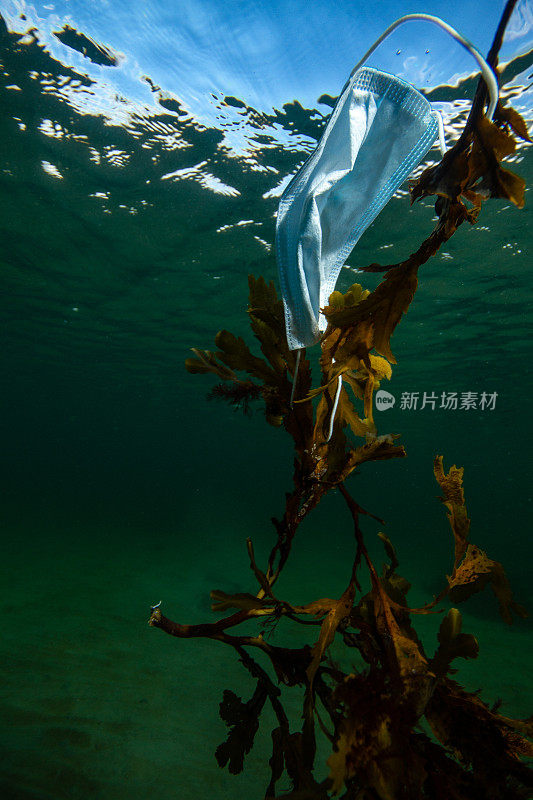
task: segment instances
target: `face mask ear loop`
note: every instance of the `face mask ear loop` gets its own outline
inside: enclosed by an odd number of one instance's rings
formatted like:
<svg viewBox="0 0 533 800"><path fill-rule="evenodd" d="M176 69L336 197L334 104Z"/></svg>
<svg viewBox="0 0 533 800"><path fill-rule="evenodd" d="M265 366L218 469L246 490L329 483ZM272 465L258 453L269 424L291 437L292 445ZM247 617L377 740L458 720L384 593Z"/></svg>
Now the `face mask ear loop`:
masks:
<svg viewBox="0 0 533 800"><path fill-rule="evenodd" d="M442 156L446 155L447 150L445 138L444 125L442 115L440 111L433 109L437 116L438 127L439 145L441 152Z"/></svg>
<svg viewBox="0 0 533 800"><path fill-rule="evenodd" d="M414 20L428 21L437 25L448 33L472 55L477 62L480 68L489 92L490 100L487 112L487 118L492 119L499 97L499 92L497 80L494 72L479 52L470 41L466 39L452 27L436 16L420 13L422 14L411 14L403 16L391 24L376 41L357 64L352 71L350 78L366 61L383 40L394 30L400 25L407 21Z"/></svg>
<svg viewBox="0 0 533 800"><path fill-rule="evenodd" d="M294 403L294 398L297 380L298 373L300 362L301 354L302 350L298 348L296 355L296 361L294 373L291 393L290 400L290 407L292 410Z"/></svg>
<svg viewBox="0 0 533 800"><path fill-rule="evenodd" d="M325 440L327 444L332 437L335 418L338 406L341 391L342 387L342 375L339 375L336 393L330 419L329 430L327 439Z"/></svg>

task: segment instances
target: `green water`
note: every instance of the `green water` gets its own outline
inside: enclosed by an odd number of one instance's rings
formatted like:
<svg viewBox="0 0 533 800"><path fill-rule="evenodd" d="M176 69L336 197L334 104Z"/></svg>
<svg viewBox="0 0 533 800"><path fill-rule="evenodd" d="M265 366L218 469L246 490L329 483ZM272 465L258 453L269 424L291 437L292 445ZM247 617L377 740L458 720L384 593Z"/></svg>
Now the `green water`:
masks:
<svg viewBox="0 0 533 800"><path fill-rule="evenodd" d="M190 346L209 347L220 327L246 335L247 273L277 278L272 244L277 198L267 193L302 160L303 144L274 136L271 118L256 126L254 158L220 148L222 132L158 109L123 123L80 111L92 88L40 49L2 31L0 218L2 293L2 538L1 739L0 795L7 800L82 798L145 800L261 797L267 780L271 719L266 715L243 775L234 778L217 767L213 751L226 735L217 711L224 687L246 696L253 689L242 666L218 643L173 640L147 625L150 605L162 600L166 615L184 622L210 619L209 589L254 591L243 541L250 534L263 561L274 538L270 518L280 513L291 479L292 453L285 433L267 427L259 411L249 419L204 399L211 381L185 373L183 362ZM393 410L375 413L380 433L401 433L409 458L365 467L349 481L357 500L387 521L387 532L396 544L403 573L413 581L412 603L419 606L439 590L452 561L451 539L432 473L433 455L465 467L465 488L474 541L505 566L518 601L531 605L529 552L532 523L530 399L531 202L521 211L495 200L485 207L477 226L462 229L422 271L417 298L392 339L398 362L389 389L398 399ZM507 628L498 616L495 600L487 593L464 605L464 630L478 634L481 650L479 661L460 667L460 678L490 701L503 697L503 714L525 716L531 712L531 625L525 620ZM298 602L339 594L345 586L352 547L351 527L339 497L330 496L303 527L283 583L284 595ZM361 241L349 264L398 260L413 250L430 228L433 212L428 202L411 208L402 196L393 200ZM401 410L401 392L498 392L495 410ZM284 134L318 135L311 113L290 105L275 117ZM514 169L533 183L532 154L522 149ZM428 643L436 642L436 620L420 622ZM364 529L379 562L376 525L369 522ZM357 279L347 268L341 275L340 289ZM190 170L178 180L160 178L179 169ZM54 166L62 178L42 169L42 161ZM210 175L240 194L215 186ZM298 700L287 700L297 719ZM361 276L369 289L377 279Z"/></svg>

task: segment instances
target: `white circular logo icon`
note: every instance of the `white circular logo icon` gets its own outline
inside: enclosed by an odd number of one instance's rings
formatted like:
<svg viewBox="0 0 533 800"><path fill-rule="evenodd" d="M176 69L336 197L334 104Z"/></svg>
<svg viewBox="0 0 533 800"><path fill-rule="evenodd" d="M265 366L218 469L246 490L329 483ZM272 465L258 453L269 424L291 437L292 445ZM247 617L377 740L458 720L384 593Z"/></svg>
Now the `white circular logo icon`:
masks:
<svg viewBox="0 0 533 800"><path fill-rule="evenodd" d="M376 393L375 398L375 403L377 410L387 410L393 407L395 403L395 397L390 393L384 390L379 389Z"/></svg>

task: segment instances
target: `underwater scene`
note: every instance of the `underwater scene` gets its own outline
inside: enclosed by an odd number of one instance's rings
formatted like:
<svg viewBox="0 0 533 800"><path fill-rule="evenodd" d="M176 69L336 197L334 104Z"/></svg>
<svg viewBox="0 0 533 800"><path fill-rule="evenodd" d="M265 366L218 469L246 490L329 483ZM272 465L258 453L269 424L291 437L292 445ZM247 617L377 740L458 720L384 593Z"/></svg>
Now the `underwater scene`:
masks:
<svg viewBox="0 0 533 800"><path fill-rule="evenodd" d="M0 798L7 800L276 800L464 800L533 798L531 533L533 529L531 449L531 276L533 156L528 130L533 114L533 3L529 0L336 1L166 0L0 0L0 239L2 327L2 584ZM494 103L473 54L428 19L410 19L392 32L368 58L369 73L429 107L427 143L416 158L397 156L397 183L380 190L386 157L408 139L402 124L378 115L367 141L360 182L314 205L323 230L293 221L295 187L303 186L329 134L329 186L338 185L340 148L333 129L352 71L389 25L406 14L438 16L473 43L500 84ZM301 350L286 340L288 314L300 320L311 302L313 329ZM332 246L337 234L336 269L301 268L302 253ZM352 211L362 179L368 196ZM294 254L285 263L282 235Z"/></svg>

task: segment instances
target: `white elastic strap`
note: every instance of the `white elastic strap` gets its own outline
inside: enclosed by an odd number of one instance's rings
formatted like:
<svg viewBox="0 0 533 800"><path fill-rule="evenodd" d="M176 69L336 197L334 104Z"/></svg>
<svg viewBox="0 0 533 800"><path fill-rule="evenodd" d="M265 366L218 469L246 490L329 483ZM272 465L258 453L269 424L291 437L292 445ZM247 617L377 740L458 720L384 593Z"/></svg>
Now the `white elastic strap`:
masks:
<svg viewBox="0 0 533 800"><path fill-rule="evenodd" d="M350 78L360 68L379 45L386 37L400 25L408 21L415 20L427 21L432 22L448 33L460 44L469 51L477 62L480 68L489 91L490 101L487 113L487 118L492 119L499 97L499 92L497 80L494 72L473 44L452 27L438 17L432 15L420 13L421 14L411 14L403 16L390 25L376 41L357 64L352 71Z"/></svg>
<svg viewBox="0 0 533 800"><path fill-rule="evenodd" d="M331 413L330 420L328 436L325 441L328 443L332 437L335 418L339 401L341 389L342 389L342 375L339 375L337 388L335 396L333 408Z"/></svg>
<svg viewBox="0 0 533 800"><path fill-rule="evenodd" d="M446 143L445 138L444 125L442 115L440 111L433 109L437 115L438 126L439 146L443 157L447 151Z"/></svg>
<svg viewBox="0 0 533 800"><path fill-rule="evenodd" d="M301 349L297 349L296 358L295 371L294 371L292 387L290 399L290 408L293 409L295 391L300 361L301 353Z"/></svg>

